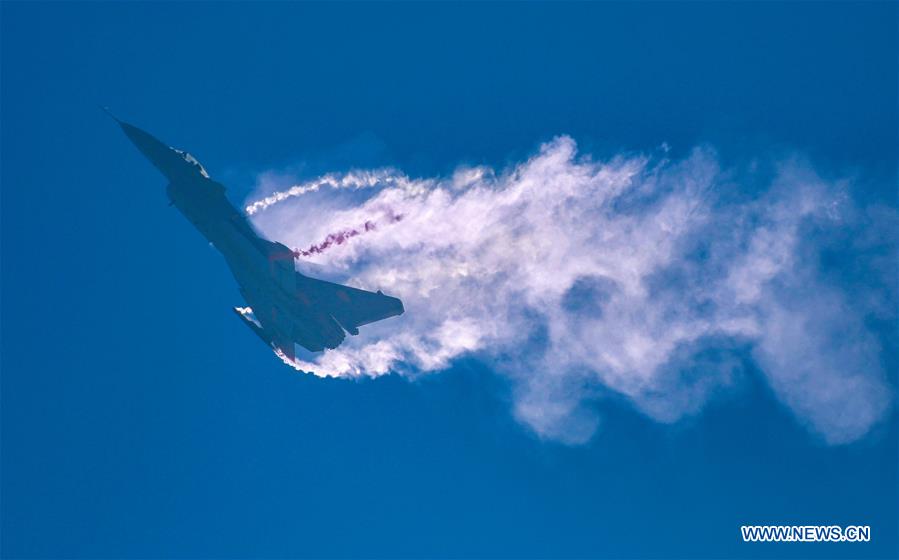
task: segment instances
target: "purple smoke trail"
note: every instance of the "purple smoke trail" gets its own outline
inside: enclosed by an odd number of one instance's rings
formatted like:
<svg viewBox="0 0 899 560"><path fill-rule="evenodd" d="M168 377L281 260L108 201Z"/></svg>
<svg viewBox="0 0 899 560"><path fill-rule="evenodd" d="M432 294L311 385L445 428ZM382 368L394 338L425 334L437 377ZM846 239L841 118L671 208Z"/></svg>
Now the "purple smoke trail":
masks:
<svg viewBox="0 0 899 560"><path fill-rule="evenodd" d="M312 245L305 250L297 250L293 253L296 258L303 257L307 257L316 254L320 254L332 247L338 245L342 245L352 238L377 229L376 223L372 221L367 221L359 228L352 228L333 233L328 234L324 241L320 243ZM404 217L400 214L396 214L391 210L387 210L386 224L390 224L398 222Z"/></svg>

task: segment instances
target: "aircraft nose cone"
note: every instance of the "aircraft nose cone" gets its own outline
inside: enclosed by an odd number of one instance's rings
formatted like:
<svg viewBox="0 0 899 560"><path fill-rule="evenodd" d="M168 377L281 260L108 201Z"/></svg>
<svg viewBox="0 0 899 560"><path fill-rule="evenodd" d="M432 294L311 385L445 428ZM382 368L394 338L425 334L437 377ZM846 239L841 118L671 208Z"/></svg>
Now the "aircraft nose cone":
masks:
<svg viewBox="0 0 899 560"><path fill-rule="evenodd" d="M116 117L110 110L109 107L105 106L100 106L101 110L105 112L108 116L118 123L121 124L121 120Z"/></svg>

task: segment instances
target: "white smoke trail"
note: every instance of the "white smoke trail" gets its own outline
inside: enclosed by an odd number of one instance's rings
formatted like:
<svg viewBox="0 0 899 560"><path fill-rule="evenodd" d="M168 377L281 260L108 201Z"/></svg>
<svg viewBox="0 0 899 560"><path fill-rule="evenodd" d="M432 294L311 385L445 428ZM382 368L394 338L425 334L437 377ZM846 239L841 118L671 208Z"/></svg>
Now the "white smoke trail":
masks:
<svg viewBox="0 0 899 560"><path fill-rule="evenodd" d="M738 383L749 360L761 370L772 391L806 427L833 444L859 439L890 411L893 390L882 365L884 336L867 325L873 320L896 322L895 213L893 209L856 207L848 195L848 181L825 181L801 160L780 163L770 179L759 172L721 171L712 151L698 150L680 162L656 162L646 157L617 157L605 162L577 156L574 141L563 136L543 146L537 155L500 176L487 168L464 168L447 179L378 181L367 199L338 211L309 212L321 200L303 199L304 222L294 224L290 207L253 218L262 231L293 246L305 246L348 223L360 223L388 208L404 216L402 221L310 258L343 275L350 284L403 298L406 315L367 326L337 349L291 365L322 376L416 375L447 369L460 357L476 357L510 378L515 394L514 415L540 435L576 444L589 438L598 424L597 396L611 392L628 398L638 410L664 423L697 413L710 398ZM823 255L841 255L855 275L837 275L823 268Z"/></svg>
<svg viewBox="0 0 899 560"><path fill-rule="evenodd" d="M317 178L268 195L247 205L244 209L249 216L262 211L273 205L291 198L318 191L323 187L334 189L361 189L379 186L405 189L424 188L426 184L416 182L390 168L352 171L344 174L332 173Z"/></svg>

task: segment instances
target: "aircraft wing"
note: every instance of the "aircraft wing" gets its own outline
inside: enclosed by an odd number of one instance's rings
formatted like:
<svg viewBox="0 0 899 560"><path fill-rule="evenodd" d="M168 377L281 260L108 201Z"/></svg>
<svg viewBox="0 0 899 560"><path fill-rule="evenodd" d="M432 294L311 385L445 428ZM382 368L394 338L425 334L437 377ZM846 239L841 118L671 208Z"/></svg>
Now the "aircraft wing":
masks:
<svg viewBox="0 0 899 560"><path fill-rule="evenodd" d="M272 332L267 332L261 325L256 317L253 309L248 307L243 308L234 306L233 310L247 327L251 329L255 334L273 349L281 352L288 358L292 360L295 358L295 353L293 341L285 339Z"/></svg>
<svg viewBox="0 0 899 560"><path fill-rule="evenodd" d="M404 310L403 304L399 299L385 295L379 291L371 292L338 284L316 279L297 273L297 285L298 297L307 297L311 302L330 314L346 330L353 335L358 334L358 327L370 323L402 314Z"/></svg>
<svg viewBox="0 0 899 560"><path fill-rule="evenodd" d="M296 357L294 345L295 339L291 315L285 312L263 292L245 289L242 285L240 292L249 306L245 308L234 308L235 313L243 320L244 324L275 350L292 360ZM310 341L296 341L311 351L321 351L324 347L316 347L307 343Z"/></svg>

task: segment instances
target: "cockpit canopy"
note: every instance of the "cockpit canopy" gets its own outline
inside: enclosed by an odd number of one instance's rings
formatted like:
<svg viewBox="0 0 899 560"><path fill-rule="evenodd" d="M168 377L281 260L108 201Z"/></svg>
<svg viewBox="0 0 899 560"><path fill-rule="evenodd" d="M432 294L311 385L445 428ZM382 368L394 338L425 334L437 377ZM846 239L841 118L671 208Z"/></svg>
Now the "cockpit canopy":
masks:
<svg viewBox="0 0 899 560"><path fill-rule="evenodd" d="M185 151L174 148L171 149L179 154L183 159L192 165L196 167L203 177L209 179L210 177L205 169L196 158L189 153Z"/></svg>

